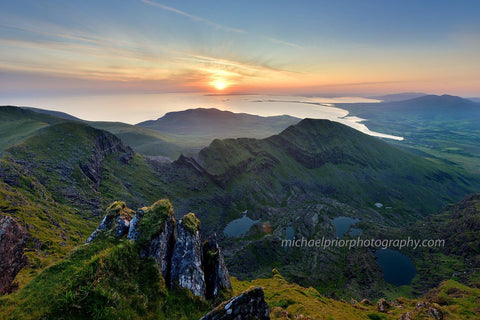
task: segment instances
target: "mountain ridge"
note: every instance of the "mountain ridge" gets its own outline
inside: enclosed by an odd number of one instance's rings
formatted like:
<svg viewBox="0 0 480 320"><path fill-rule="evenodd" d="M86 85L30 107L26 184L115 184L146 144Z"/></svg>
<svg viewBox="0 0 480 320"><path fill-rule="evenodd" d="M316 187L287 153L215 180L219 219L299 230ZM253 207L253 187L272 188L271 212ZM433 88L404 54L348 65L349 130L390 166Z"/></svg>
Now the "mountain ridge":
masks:
<svg viewBox="0 0 480 320"><path fill-rule="evenodd" d="M188 109L183 111L171 112L156 120L145 121L137 124L138 126L178 135L201 135L210 138L221 138L244 137L258 138L277 133L285 128L289 125L296 123L302 119L285 115L281 116L272 116L266 117L244 113L234 113L230 111L225 111L214 108L198 108L194 109Z"/></svg>

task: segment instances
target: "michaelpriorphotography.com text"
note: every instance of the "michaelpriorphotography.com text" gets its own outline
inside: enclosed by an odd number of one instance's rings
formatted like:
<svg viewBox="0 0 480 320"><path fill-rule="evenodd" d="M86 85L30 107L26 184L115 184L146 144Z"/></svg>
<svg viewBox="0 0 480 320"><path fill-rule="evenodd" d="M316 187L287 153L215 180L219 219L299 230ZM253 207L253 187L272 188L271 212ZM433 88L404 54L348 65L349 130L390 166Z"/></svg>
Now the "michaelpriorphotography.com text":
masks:
<svg viewBox="0 0 480 320"><path fill-rule="evenodd" d="M336 248L346 248L350 249L359 248L377 248L381 249L394 248L398 249L409 248L415 249L422 248L445 247L445 239L414 239L409 237L402 239L386 239L364 238L358 237L354 239L343 239L337 238L333 239L322 237L323 238L310 239L303 237L296 239L283 239L281 243L281 247L302 248L317 248L321 249Z"/></svg>

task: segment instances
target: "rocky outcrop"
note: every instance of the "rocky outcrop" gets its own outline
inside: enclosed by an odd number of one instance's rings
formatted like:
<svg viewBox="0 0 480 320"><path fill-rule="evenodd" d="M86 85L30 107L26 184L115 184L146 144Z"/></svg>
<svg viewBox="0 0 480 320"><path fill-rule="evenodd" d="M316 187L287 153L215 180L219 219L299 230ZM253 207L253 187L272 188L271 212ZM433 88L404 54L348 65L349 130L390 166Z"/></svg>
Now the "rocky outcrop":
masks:
<svg viewBox="0 0 480 320"><path fill-rule="evenodd" d="M120 237L128 233L130 225L130 221L132 220L134 211L128 208L127 207L125 202L118 201L111 204L106 210L106 214L101 223L93 233L87 238L86 243L89 243L101 235L109 235L113 236Z"/></svg>
<svg viewBox="0 0 480 320"><path fill-rule="evenodd" d="M175 241L175 226L176 224L173 210L170 203L165 203L160 201L148 208L144 208L140 213L139 222L135 221L135 224L133 225L129 234L130 239L134 239L139 237L141 232L143 237L146 232L149 239L149 243L146 252L147 254L155 259L160 267L162 275L164 278L167 284L170 283L171 275L171 266L172 257ZM147 222L153 218L160 224L157 227L159 231L155 231L154 229L147 229Z"/></svg>
<svg viewBox="0 0 480 320"><path fill-rule="evenodd" d="M171 288L178 287L187 289L196 295L209 299L215 298L222 292L228 291L232 289L228 271L225 264L223 254L214 235L207 239L202 246L200 222L193 213L186 214L177 224L171 203L167 200L159 200L149 207L144 207L138 210L133 217L133 211L127 208L125 202L116 202L110 205L102 222L87 240L87 244L101 236L121 237L126 234L128 239L136 242L142 257L153 257L159 266L166 285Z"/></svg>
<svg viewBox="0 0 480 320"><path fill-rule="evenodd" d="M0 294L3 294L11 292L13 288L12 283L18 273L27 263L27 258L24 254L24 249L29 238L30 238L30 234L11 217L0 214Z"/></svg>
<svg viewBox="0 0 480 320"><path fill-rule="evenodd" d="M380 312L386 313L391 306L386 300L382 298L383 299L379 299L377 303L377 310Z"/></svg>
<svg viewBox="0 0 480 320"><path fill-rule="evenodd" d="M193 213L189 213L178 222L176 230L176 239L171 262L171 286L179 286L191 290L195 295L205 297L206 290L204 273L202 267L202 247L200 233L200 222Z"/></svg>
<svg viewBox="0 0 480 320"><path fill-rule="evenodd" d="M199 320L254 320L252 319L261 320L266 320L270 319L268 306L264 299L264 292L259 286L246 291L243 293L221 304L201 319Z"/></svg>
<svg viewBox="0 0 480 320"><path fill-rule="evenodd" d="M441 309L441 308L438 304L429 302L419 301L416 305L415 310L402 314L399 320L410 320L423 318L427 318L437 320L441 320L445 319L444 314Z"/></svg>
<svg viewBox="0 0 480 320"><path fill-rule="evenodd" d="M214 298L223 290L228 290L232 289L229 273L225 264L224 257L221 249L218 245L215 233L203 243L203 259L206 288L206 298Z"/></svg>

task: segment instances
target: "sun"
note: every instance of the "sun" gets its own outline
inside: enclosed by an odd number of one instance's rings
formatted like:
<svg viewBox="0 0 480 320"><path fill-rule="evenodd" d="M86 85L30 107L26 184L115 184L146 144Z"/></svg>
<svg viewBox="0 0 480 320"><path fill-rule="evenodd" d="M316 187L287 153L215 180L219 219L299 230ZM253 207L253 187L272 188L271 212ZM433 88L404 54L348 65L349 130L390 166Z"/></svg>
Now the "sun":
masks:
<svg viewBox="0 0 480 320"><path fill-rule="evenodd" d="M218 90L222 90L229 86L228 82L222 79L217 79L213 81L212 80L211 85L214 87Z"/></svg>

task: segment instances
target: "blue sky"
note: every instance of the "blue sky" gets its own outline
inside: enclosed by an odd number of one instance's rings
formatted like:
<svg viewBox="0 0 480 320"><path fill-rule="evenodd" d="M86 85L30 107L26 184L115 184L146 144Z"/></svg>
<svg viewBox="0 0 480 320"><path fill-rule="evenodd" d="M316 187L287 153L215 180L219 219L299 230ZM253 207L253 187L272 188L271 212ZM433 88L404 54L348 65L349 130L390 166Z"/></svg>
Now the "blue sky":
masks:
<svg viewBox="0 0 480 320"><path fill-rule="evenodd" d="M94 1L33 1L3 1L0 5L0 96L52 94L132 92L249 92L321 95L327 93L364 95L405 91L458 94L465 96L480 96L480 1L220 1L197 0L177 1L142 0Z"/></svg>

